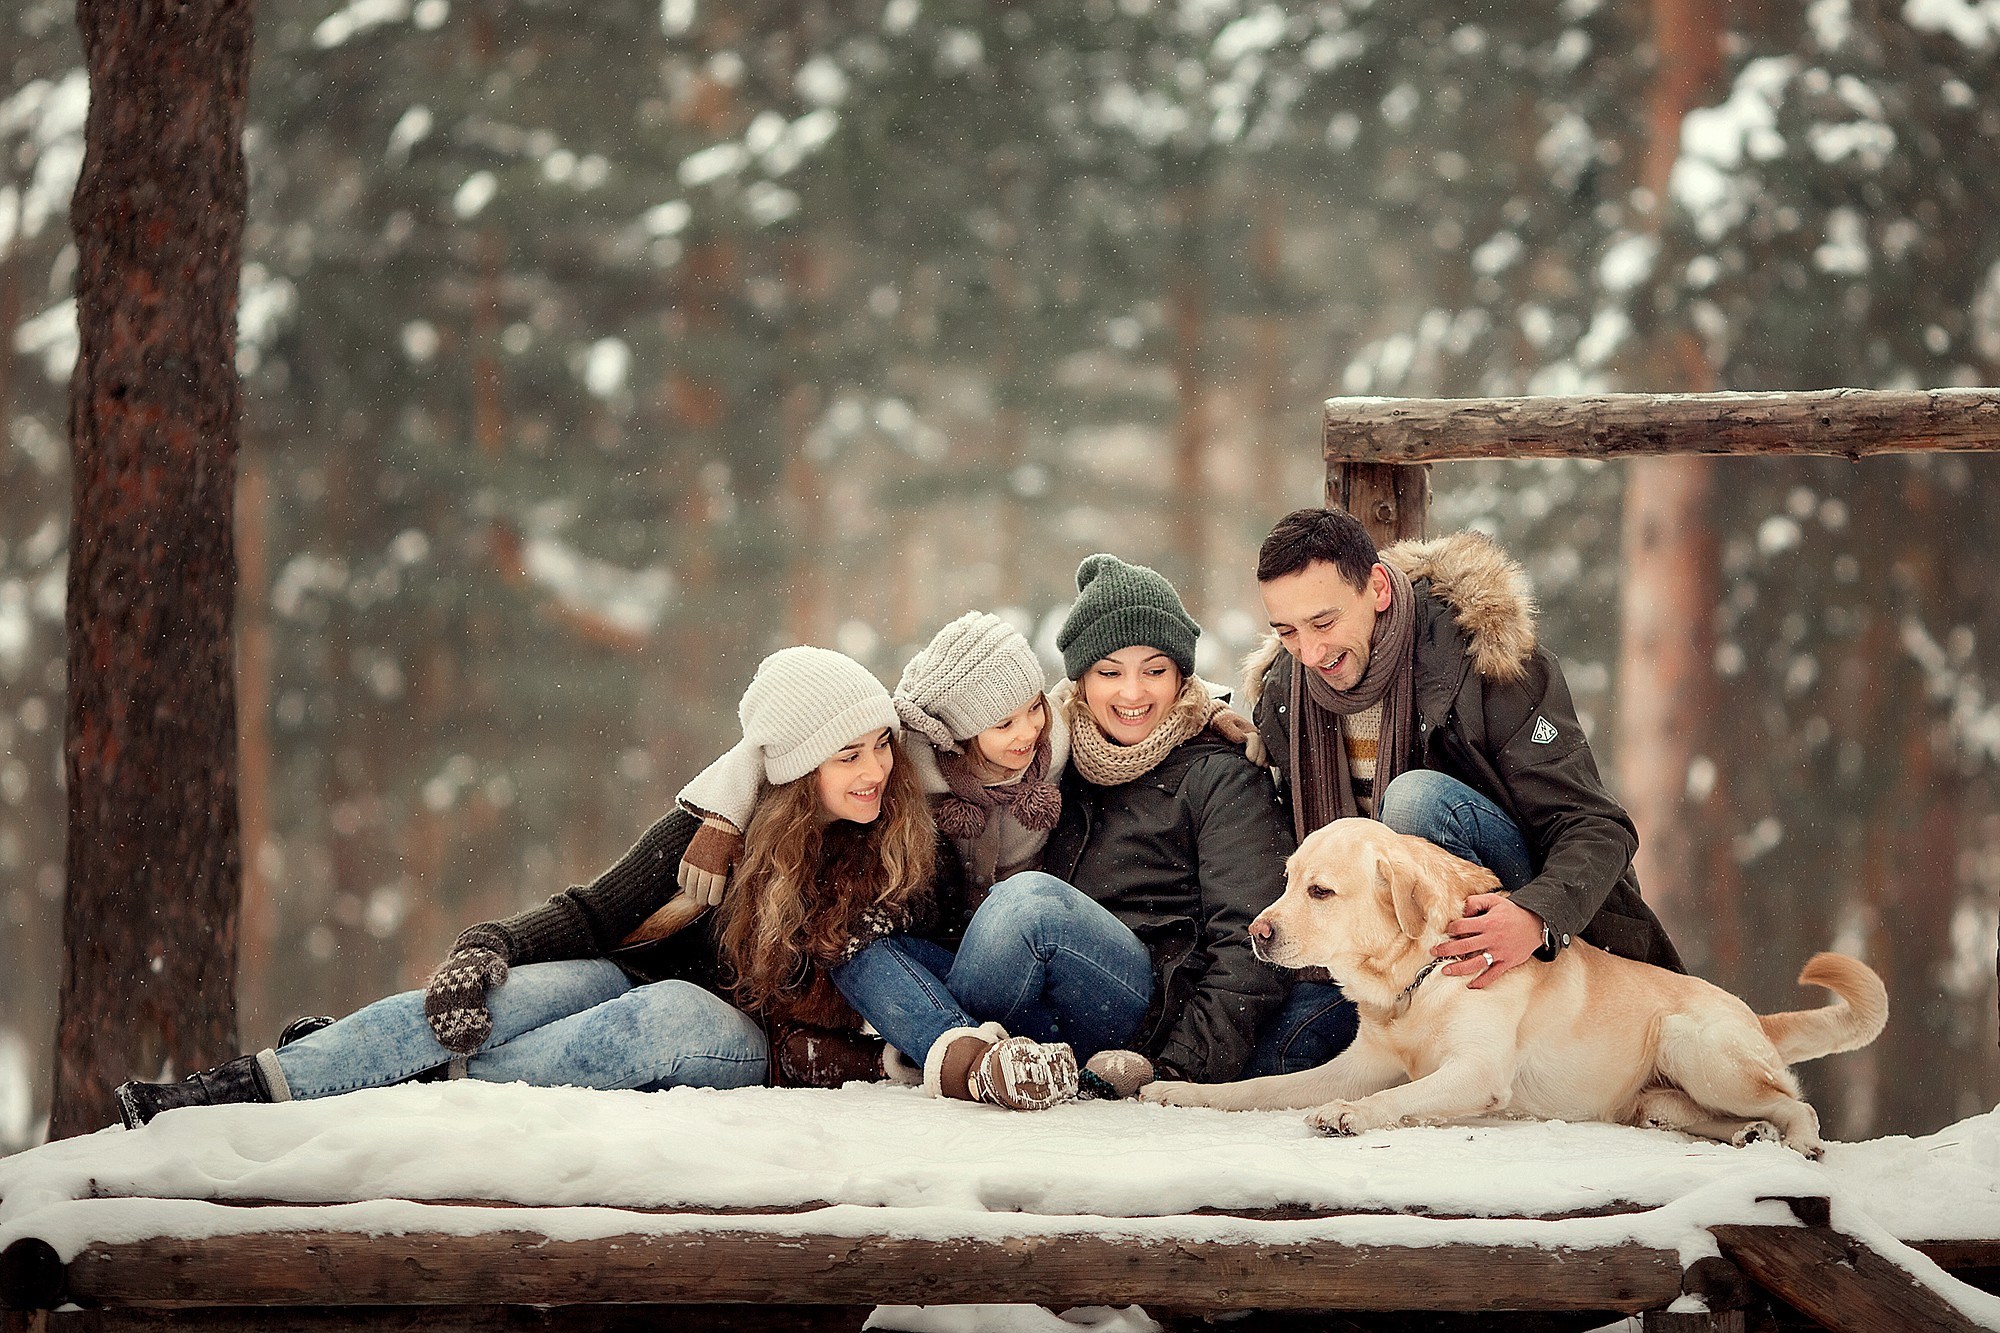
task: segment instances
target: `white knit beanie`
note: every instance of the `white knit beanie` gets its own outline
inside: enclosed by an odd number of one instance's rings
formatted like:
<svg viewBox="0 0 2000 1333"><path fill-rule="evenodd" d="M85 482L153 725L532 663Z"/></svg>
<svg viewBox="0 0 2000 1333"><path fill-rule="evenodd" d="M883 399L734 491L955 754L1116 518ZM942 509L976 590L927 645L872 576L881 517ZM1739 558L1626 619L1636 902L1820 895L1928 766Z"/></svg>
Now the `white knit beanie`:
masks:
<svg viewBox="0 0 2000 1333"><path fill-rule="evenodd" d="M959 753L961 742L1002 721L1043 694L1047 684L1044 669L1030 644L1019 631L994 614L974 611L944 626L908 663L894 692L896 710L904 723L945 753Z"/></svg>
<svg viewBox="0 0 2000 1333"><path fill-rule="evenodd" d="M843 654L822 648L801 646L782 649L761 662L738 707L744 739L681 789L680 803L701 813L722 815L740 828L745 827L761 783L782 784L803 777L861 737L885 727L900 731L901 724L888 692L864 666Z"/></svg>

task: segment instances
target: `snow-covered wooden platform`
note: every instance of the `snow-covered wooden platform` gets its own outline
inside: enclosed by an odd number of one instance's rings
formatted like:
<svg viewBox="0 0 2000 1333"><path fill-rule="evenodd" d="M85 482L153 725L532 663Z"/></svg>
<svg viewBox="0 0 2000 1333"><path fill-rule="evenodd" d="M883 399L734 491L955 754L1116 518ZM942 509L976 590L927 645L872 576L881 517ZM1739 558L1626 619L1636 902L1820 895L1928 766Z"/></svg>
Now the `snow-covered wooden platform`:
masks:
<svg viewBox="0 0 2000 1333"><path fill-rule="evenodd" d="M2000 1300L1947 1273L2000 1266L2000 1111L1926 1137L1834 1146L1817 1165L1773 1144L1738 1150L1660 1133L1605 1126L1507 1123L1320 1139L1295 1116L1086 1102L1031 1116L936 1101L899 1087L622 1094L454 1083L381 1090L324 1102L169 1113L138 1133L110 1130L0 1160L0 1295L21 1308L67 1302L97 1313L9 1314L8 1329L143 1327L314 1327L638 1327L670 1305L704 1307L693 1327L860 1327L942 1327L914 1305L1144 1306L1106 1317L1134 1330L1176 1313L1267 1310L1646 1313L1652 1329L1742 1326L1726 1309L1776 1289L1836 1328L2000 1328Z"/></svg>

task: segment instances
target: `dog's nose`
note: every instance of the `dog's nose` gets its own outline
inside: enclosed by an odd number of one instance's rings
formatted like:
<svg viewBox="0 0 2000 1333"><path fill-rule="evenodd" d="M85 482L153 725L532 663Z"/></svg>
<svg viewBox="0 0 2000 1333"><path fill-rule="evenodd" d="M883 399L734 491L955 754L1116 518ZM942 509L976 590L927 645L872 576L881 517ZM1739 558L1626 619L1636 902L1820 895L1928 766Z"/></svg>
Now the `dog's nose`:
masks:
<svg viewBox="0 0 2000 1333"><path fill-rule="evenodd" d="M1248 929L1250 934L1253 938L1269 940L1272 936L1274 930L1264 915L1260 914L1251 924Z"/></svg>

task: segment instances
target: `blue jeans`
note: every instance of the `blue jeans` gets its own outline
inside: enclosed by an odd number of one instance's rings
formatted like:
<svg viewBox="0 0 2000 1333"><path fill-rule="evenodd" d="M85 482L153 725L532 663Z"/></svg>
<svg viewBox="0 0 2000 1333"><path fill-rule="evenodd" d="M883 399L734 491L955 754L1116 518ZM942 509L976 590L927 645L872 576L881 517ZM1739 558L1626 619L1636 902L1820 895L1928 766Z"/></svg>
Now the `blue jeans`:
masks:
<svg viewBox="0 0 2000 1333"><path fill-rule="evenodd" d="M1414 770L1401 774L1389 784L1377 808L1381 821L1398 832L1420 836L1462 858L1491 869L1507 891L1523 887L1535 874L1527 844L1519 829L1501 808L1465 783L1433 770ZM1278 1014L1260 1031L1258 1043L1242 1075L1246 1079L1313 1068L1335 1057L1355 1039L1359 1016L1335 984L1299 981Z"/></svg>
<svg viewBox="0 0 2000 1333"><path fill-rule="evenodd" d="M1318 1067L1343 1052L1358 1033L1358 1012L1336 984L1329 982L1302 981L1295 983L1279 1012L1261 1029L1250 1058L1239 1077L1247 1079L1295 1072Z"/></svg>
<svg viewBox="0 0 2000 1333"><path fill-rule="evenodd" d="M1146 946L1108 910L1065 882L1031 870L998 883L974 915L957 950L910 935L894 935L877 941L831 972L832 981L858 1013L910 1060L921 1065L939 1036L949 1029L997 1020L1012 1035L1072 1045L1079 1060L1130 1042L1150 1003L1153 988L1152 963Z"/></svg>
<svg viewBox="0 0 2000 1333"><path fill-rule="evenodd" d="M610 1089L653 1090L676 1086L733 1088L763 1083L767 1072L767 1041L757 1022L712 993L680 980L638 985L607 959L588 959L519 966L487 997L494 1028L486 1043L466 1060L465 1076L486 1081ZM274 1053L294 1099L309 1099L401 1082L455 1058L438 1043L424 1015L424 991L412 991L386 997Z"/></svg>
<svg viewBox="0 0 2000 1333"><path fill-rule="evenodd" d="M1505 891L1519 890L1536 874L1528 846L1521 831L1498 805L1458 779L1430 770L1413 770L1399 775L1387 787L1378 806L1378 818L1395 831L1419 836L1464 859L1493 871Z"/></svg>

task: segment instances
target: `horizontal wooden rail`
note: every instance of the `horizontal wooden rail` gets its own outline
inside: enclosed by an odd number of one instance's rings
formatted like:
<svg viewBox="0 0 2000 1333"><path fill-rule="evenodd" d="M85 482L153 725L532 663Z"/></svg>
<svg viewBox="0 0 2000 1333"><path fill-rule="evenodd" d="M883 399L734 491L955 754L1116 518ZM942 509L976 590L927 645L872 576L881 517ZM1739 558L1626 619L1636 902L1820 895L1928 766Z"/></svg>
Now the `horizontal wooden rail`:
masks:
<svg viewBox="0 0 2000 1333"><path fill-rule="evenodd" d="M707 1230L693 1233L625 1235L589 1241L553 1241L532 1232L488 1232L475 1235L279 1233L92 1243L56 1273L43 1264L41 1289L8 1293L15 1306L69 1299L87 1307L534 1305L613 1303L933 1304L1032 1303L1059 1308L1097 1304L1226 1309L1642 1311L1666 1306L1683 1290L1677 1253L1633 1244L1599 1247L1341 1245L1315 1242L1153 1241L1075 1233L974 1241ZM32 1267L17 1247L41 1242L19 1242L8 1250L18 1274Z"/></svg>
<svg viewBox="0 0 2000 1333"><path fill-rule="evenodd" d="M1807 392L1666 394L1460 399L1335 398L1325 402L1324 452L1327 463L1418 464L1441 461L1543 457L1611 459L1661 455L1840 456L1852 459L1883 453L2000 450L2000 389L1974 388L1919 391L1834 390Z"/></svg>

